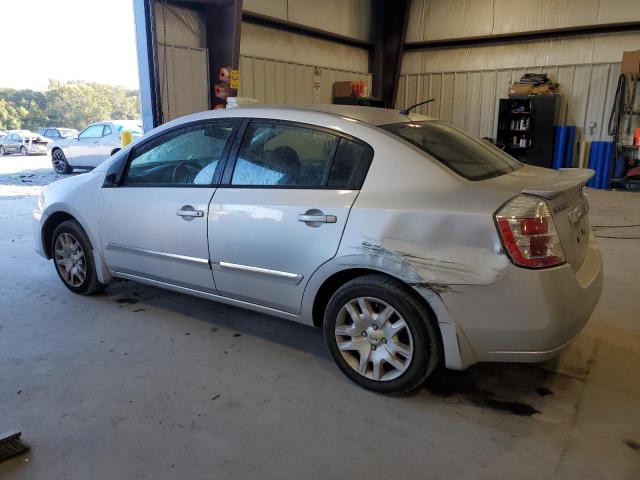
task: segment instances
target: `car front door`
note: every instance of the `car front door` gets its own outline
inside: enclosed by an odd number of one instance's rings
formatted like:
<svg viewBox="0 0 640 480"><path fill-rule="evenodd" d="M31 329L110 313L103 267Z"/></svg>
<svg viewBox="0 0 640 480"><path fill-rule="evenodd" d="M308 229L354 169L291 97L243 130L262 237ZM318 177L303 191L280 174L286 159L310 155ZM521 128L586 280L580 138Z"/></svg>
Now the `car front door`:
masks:
<svg viewBox="0 0 640 480"><path fill-rule="evenodd" d="M222 295L292 313L299 313L304 288L312 274L317 268L335 256L352 205L356 198L373 155L371 147L355 139L324 129L308 125L274 121L255 120L248 123L241 141L237 140L231 155L236 160L227 164L223 183L215 193L210 207L209 240L216 287Z"/></svg>
<svg viewBox="0 0 640 480"><path fill-rule="evenodd" d="M114 131L110 125L105 124L104 126L103 135L98 143L98 148L95 155L92 160L92 166L97 166L109 157L116 146Z"/></svg>
<svg viewBox="0 0 640 480"><path fill-rule="evenodd" d="M96 125L90 125L81 132L76 139L72 140L69 145L69 149L70 153L67 159L71 165L81 167L88 167L95 166L93 157L97 154L99 143L103 133L104 125L100 124Z"/></svg>
<svg viewBox="0 0 640 480"><path fill-rule="evenodd" d="M101 192L99 215L102 251L107 265L121 276L134 279L145 279L186 288L210 292L216 290L209 260L209 248L207 238L207 225L209 204L219 179L224 158L238 122L231 120L202 122L172 129L149 139L132 150L121 173L106 176L107 181Z"/></svg>

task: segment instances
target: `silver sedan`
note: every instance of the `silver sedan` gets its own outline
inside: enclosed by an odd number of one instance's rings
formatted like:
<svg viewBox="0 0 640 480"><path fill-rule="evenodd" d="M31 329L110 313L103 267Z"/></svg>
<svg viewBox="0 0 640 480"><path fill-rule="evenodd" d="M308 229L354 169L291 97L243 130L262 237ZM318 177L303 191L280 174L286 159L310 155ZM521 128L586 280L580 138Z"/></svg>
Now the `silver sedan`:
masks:
<svg viewBox="0 0 640 480"><path fill-rule="evenodd" d="M53 183L43 191L34 214L36 252L52 261L63 284L77 294L93 294L118 279L128 279L269 314L324 329L326 343L339 368L356 383L377 392L402 393L418 387L439 363L458 371L480 361L539 362L555 356L585 327L602 290L602 259L591 231L583 188L594 172L586 169L551 170L523 165L489 144L473 138L436 119L384 109L343 106L220 109L180 118L153 130L88 173Z"/></svg>

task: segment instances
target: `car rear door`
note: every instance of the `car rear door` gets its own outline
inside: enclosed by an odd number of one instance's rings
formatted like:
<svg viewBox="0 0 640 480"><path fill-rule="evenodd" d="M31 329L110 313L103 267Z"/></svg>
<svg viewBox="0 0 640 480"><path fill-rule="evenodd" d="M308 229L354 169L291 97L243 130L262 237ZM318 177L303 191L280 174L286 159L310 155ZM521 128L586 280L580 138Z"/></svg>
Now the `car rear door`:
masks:
<svg viewBox="0 0 640 480"><path fill-rule="evenodd" d="M207 221L209 204L221 174L222 165L238 122L234 120L200 122L174 128L149 139L132 150L121 174L107 174L110 183L101 190L99 217L102 250L107 265L120 276L136 279L147 279L166 284L210 292L215 290L209 259L209 247L207 239Z"/></svg>
<svg viewBox="0 0 640 480"><path fill-rule="evenodd" d="M210 205L209 242L216 286L222 295L293 313L299 313L304 288L312 274L317 268L335 256L351 208L357 196L373 156L371 147L351 137L310 125L268 120L245 121L243 136L236 139L231 159L225 170L223 185L217 190Z"/></svg>

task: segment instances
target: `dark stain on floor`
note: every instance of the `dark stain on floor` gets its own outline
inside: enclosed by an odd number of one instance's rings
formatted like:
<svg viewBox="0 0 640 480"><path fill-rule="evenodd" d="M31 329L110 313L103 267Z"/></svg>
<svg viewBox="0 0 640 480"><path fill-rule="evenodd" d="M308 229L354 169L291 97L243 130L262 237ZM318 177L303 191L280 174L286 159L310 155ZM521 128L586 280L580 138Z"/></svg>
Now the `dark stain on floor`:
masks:
<svg viewBox="0 0 640 480"><path fill-rule="evenodd" d="M633 440L627 439L625 441L624 439L625 446L626 445L630 448L637 451L640 450L640 443L637 442Z"/></svg>
<svg viewBox="0 0 640 480"><path fill-rule="evenodd" d="M480 408L488 408L506 412L520 416L531 416L541 412L532 406L522 402L511 400L500 400L496 397L502 396L483 386L471 375L465 372L454 372L441 370L443 371L437 371L426 381L425 388L433 395L443 397L457 397L463 402L473 405ZM552 394L550 390L543 387L539 387L543 393L537 392L542 396Z"/></svg>
<svg viewBox="0 0 640 480"><path fill-rule="evenodd" d="M543 396L553 395L553 391L545 387L541 386L535 389L536 393L538 393L540 396L545 397Z"/></svg>
<svg viewBox="0 0 640 480"><path fill-rule="evenodd" d="M483 403L488 407L496 410L500 410L512 413L512 414L520 416L532 416L533 414L542 413L530 405L515 401L501 401L494 398L483 398Z"/></svg>
<svg viewBox="0 0 640 480"><path fill-rule="evenodd" d="M118 299L116 299L116 301L117 303L122 304L134 304L138 303L138 300L133 298L126 297L122 297Z"/></svg>

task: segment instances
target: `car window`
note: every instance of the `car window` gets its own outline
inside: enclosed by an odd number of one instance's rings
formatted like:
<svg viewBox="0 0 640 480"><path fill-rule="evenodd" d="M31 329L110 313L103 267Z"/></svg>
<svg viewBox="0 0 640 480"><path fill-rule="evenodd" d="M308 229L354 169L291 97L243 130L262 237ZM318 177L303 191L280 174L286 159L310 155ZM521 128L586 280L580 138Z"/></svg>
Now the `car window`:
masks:
<svg viewBox="0 0 640 480"><path fill-rule="evenodd" d="M341 138L334 157L329 177L328 186L337 189L360 189L364 181L373 157L373 149L368 145L364 143Z"/></svg>
<svg viewBox="0 0 640 480"><path fill-rule="evenodd" d="M112 129L107 124L106 126L105 124L104 129L102 136L106 136L111 134L112 133Z"/></svg>
<svg viewBox="0 0 640 480"><path fill-rule="evenodd" d="M247 128L236 162L231 183L235 185L260 186L288 186L309 187L325 185L326 172L331 160L338 137L334 135L310 128L260 122L253 122Z"/></svg>
<svg viewBox="0 0 640 480"><path fill-rule="evenodd" d="M51 129L50 131L49 129L49 134L48 136L52 138L59 138L60 136L59 131L55 129Z"/></svg>
<svg viewBox="0 0 640 480"><path fill-rule="evenodd" d="M195 125L173 130L150 141L135 149L123 182L126 185L166 185L170 186L191 185L208 185L212 184L215 172L227 142L238 122L232 121L220 121Z"/></svg>
<svg viewBox="0 0 640 480"><path fill-rule="evenodd" d="M396 135L413 144L458 174L470 180L481 180L494 177L517 170L522 167L521 163L502 151L468 135L447 124L437 121L423 121L385 125L382 128Z"/></svg>
<svg viewBox="0 0 640 480"><path fill-rule="evenodd" d="M80 133L78 138L82 139L87 138L98 138L102 137L103 125L93 125L88 127Z"/></svg>

